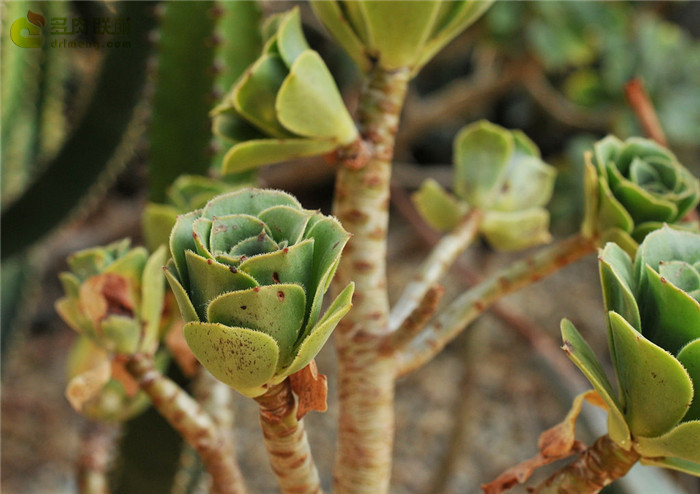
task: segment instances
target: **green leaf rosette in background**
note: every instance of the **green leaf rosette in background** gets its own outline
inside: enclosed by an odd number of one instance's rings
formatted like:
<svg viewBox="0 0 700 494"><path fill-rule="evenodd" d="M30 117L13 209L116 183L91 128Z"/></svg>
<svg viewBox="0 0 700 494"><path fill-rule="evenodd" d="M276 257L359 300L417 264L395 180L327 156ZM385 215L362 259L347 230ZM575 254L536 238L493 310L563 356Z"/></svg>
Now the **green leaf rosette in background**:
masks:
<svg viewBox="0 0 700 494"><path fill-rule="evenodd" d="M388 71L410 68L414 75L442 48L481 16L491 5L493 1L475 1L471 0L451 1L384 1L370 0L330 1L323 0L310 2L315 14L363 72L369 72L375 64Z"/></svg>
<svg viewBox="0 0 700 494"><path fill-rule="evenodd" d="M267 41L260 56L240 77L223 101L212 112L214 133L234 144L223 159L222 173L226 174L242 172L264 165L298 158L325 154L356 141L358 132L328 69L318 53L310 49L303 34L298 7L288 12L272 16L266 24Z"/></svg>
<svg viewBox="0 0 700 494"><path fill-rule="evenodd" d="M456 227L468 211L475 208L481 210L483 215L479 228L481 234L494 249L509 251L523 249L550 241L549 224L550 215L545 207L552 195L557 170L543 162L538 148L525 134L517 130L511 131L486 121L480 121L463 128L456 137L454 147L455 172L453 183L455 196L446 191L434 180L428 179L414 195L413 200L420 214L431 226L440 231L449 231Z"/></svg>
<svg viewBox="0 0 700 494"><path fill-rule="evenodd" d="M152 252L162 245L168 245L171 231L177 220L177 216L203 207L209 200L218 195L254 185L246 181L230 183L222 179L216 179L195 175L180 175L167 190L167 203L163 204L150 202L146 205L142 218L142 225L146 246Z"/></svg>
<svg viewBox="0 0 700 494"><path fill-rule="evenodd" d="M615 392L591 349L571 323L565 319L562 323L563 346L572 360L586 376L609 407L608 427L610 438L629 451L631 447L642 456L641 462L700 475L700 401L697 396L700 385L700 234L664 227L646 236L637 251L634 261L617 244L608 243L600 253L600 274L605 304L608 315L609 347L617 378L619 393Z"/></svg>
<svg viewBox="0 0 700 494"><path fill-rule="evenodd" d="M60 278L65 294L56 304L56 310L64 321L81 335L70 352L68 367L69 381L66 395L76 410L94 419L122 421L142 411L149 402L120 365L120 358L139 353L155 354L161 337L161 320L165 290L162 267L166 259L166 249L163 247L150 256L144 247L131 248L129 238L105 246L87 249L75 253L68 258L69 272L61 273ZM159 359L160 365L165 365L165 360Z"/></svg>
<svg viewBox="0 0 700 494"><path fill-rule="evenodd" d="M202 209L180 216L171 234L170 245L172 257L166 272L186 324L184 328L186 341L199 361L218 379L247 396L260 396L268 388L308 365L322 347L339 321L350 309L354 284L347 285L321 317L321 304L338 264L342 250L349 236L336 219L303 208L293 196L277 190L245 189L216 197Z"/></svg>
<svg viewBox="0 0 700 494"><path fill-rule="evenodd" d="M598 236L602 245L609 241L617 243L631 255L647 234L661 227L663 223L678 224L688 212L700 202L700 183L677 159L669 150L651 140L639 138L630 138L623 142L613 136L609 136L595 143L593 152L586 154L585 192L586 202L586 211L581 233L589 237Z"/></svg>

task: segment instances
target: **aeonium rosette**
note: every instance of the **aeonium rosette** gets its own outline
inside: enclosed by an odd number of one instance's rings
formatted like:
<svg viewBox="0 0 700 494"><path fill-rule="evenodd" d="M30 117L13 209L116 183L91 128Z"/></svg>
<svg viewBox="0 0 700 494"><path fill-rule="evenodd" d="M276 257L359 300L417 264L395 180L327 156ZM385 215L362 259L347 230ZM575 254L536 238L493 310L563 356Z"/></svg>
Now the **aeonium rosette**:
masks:
<svg viewBox="0 0 700 494"><path fill-rule="evenodd" d="M180 216L171 234L170 245L172 255L166 273L186 323L184 330L186 341L197 358L215 377L245 395L253 397L263 394L267 388L308 365L328 338L339 321L350 309L354 284L347 285L321 317L322 298L328 288L349 235L335 218L302 208L299 202L289 194L277 190L243 189L214 198L202 209Z"/></svg>
<svg viewBox="0 0 700 494"><path fill-rule="evenodd" d="M584 373L610 408L608 425L610 437L626 449L633 448L642 458L642 462L676 469L700 475L700 344L700 234L665 227L646 236L639 248L633 261L617 244L608 243L600 255L600 272L605 304L608 314L609 346L619 385L619 394L615 393L592 351L570 322L564 320L562 327L565 348L574 362Z"/></svg>
<svg viewBox="0 0 700 494"><path fill-rule="evenodd" d="M586 213L582 230L585 236L600 236L602 246L607 241L616 242L631 255L647 234L661 227L664 223L679 224L686 214L700 202L700 182L677 159L669 150L651 140L635 137L622 141L611 135L595 143L593 152L587 153L585 181L586 199Z"/></svg>
<svg viewBox="0 0 700 494"><path fill-rule="evenodd" d="M144 247L131 248L129 238L108 245L81 250L68 257L70 271L61 273L60 278L66 295L56 302L56 310L64 321L79 333L80 337L71 349L68 361L68 383L66 395L71 404L77 411L94 419L117 421L125 420L144 410L149 401L125 370L123 360L136 353L156 354L163 331L162 320L165 286L161 270L166 258L166 248L159 249L150 256ZM164 367L168 360L159 354L156 358L158 366Z"/></svg>

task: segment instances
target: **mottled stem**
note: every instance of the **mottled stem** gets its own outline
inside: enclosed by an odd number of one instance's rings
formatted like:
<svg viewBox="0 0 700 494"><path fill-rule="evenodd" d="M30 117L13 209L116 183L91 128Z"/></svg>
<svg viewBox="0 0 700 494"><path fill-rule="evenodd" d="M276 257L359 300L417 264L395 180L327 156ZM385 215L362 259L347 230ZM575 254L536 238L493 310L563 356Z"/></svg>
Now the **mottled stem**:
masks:
<svg viewBox="0 0 700 494"><path fill-rule="evenodd" d="M482 215L480 211L472 210L454 230L445 235L441 239L433 248L429 256L424 262L414 279L406 286L399 299L393 307L390 315L389 324L391 331L396 330L418 305L430 287L440 280L457 258L473 241L478 232L479 225Z"/></svg>
<svg viewBox="0 0 700 494"><path fill-rule="evenodd" d="M109 465L116 435L118 431L118 426L99 422L87 422L82 432L80 450L77 463L78 469L78 485L80 494L109 494L108 476Z"/></svg>
<svg viewBox="0 0 700 494"><path fill-rule="evenodd" d="M398 375L404 375L417 369L432 359L453 339L492 304L504 296L536 282L575 261L594 251L596 246L595 241L579 235L575 235L542 250L531 257L511 264L470 289L450 304L432 324L428 325L398 357Z"/></svg>
<svg viewBox="0 0 700 494"><path fill-rule="evenodd" d="M379 494L387 492L390 478L394 428L394 390L395 358L380 351L380 344L389 332L388 320L389 310L386 275L387 232L389 217L391 163L399 118L410 76L410 70L387 72L378 67L369 75L359 103L358 118L361 135L368 147L370 156L366 165L360 168L348 166L342 160L337 175L333 210L344 226L353 236L346 247L334 281L336 292L352 280L356 285L352 311L342 320L335 334L339 360L339 406L340 412L337 455L335 467L334 492L338 494L358 493Z"/></svg>
<svg viewBox="0 0 700 494"><path fill-rule="evenodd" d="M640 457L634 450L626 451L611 440L608 435L603 435L594 444L583 452L577 460L555 473L531 492L539 494L589 494L598 493L601 489L615 480L624 476Z"/></svg>
<svg viewBox="0 0 700 494"><path fill-rule="evenodd" d="M312 457L305 430L303 420L297 419L297 405L288 380L272 387L262 396L255 398L260 407L260 420L265 443L269 456L272 469L276 477L282 494L318 494L323 492L321 488L318 473Z"/></svg>
<svg viewBox="0 0 700 494"><path fill-rule="evenodd" d="M136 354L127 362L126 368L139 384L140 388L149 396L154 407L170 424L198 453L212 478L212 492L216 494L240 494L246 492L242 480L242 476L233 456L229 454L224 437L212 419L193 398L175 383L156 369L152 356L144 354Z"/></svg>

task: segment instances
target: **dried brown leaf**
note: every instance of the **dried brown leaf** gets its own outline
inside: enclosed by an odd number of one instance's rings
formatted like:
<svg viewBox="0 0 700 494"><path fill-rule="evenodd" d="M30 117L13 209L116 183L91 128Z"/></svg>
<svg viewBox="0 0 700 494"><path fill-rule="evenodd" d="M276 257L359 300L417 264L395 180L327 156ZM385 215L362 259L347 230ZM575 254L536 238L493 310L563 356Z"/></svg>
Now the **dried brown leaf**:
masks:
<svg viewBox="0 0 700 494"><path fill-rule="evenodd" d="M299 371L289 376L290 384L294 393L298 398L297 419L301 419L307 413L313 410L323 412L327 411L327 379L325 375L319 373L314 359L311 363Z"/></svg>

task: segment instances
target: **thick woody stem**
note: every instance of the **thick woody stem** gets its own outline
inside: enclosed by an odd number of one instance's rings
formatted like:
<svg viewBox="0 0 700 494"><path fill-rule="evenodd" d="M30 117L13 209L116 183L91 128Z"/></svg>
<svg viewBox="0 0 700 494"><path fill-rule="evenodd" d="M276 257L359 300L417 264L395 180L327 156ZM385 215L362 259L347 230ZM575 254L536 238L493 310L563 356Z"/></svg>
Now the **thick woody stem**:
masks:
<svg viewBox="0 0 700 494"><path fill-rule="evenodd" d="M114 447L114 441L118 431L118 427L113 425L100 422L88 422L82 433L80 451L77 464L78 468L78 484L80 494L109 494L108 475L111 452Z"/></svg>
<svg viewBox="0 0 700 494"><path fill-rule="evenodd" d="M198 453L212 478L212 492L216 494L240 494L246 492L238 465L228 449L225 438L212 419L193 398L175 383L161 373L155 366L152 356L144 354L136 354L126 363L126 368L139 384L140 388L149 396L154 407L170 424Z"/></svg>
<svg viewBox="0 0 700 494"><path fill-rule="evenodd" d="M594 444L583 452L577 460L555 473L535 489L532 493L543 494L591 494L596 493L615 480L624 476L640 457L634 450L626 451L611 440L608 435L603 435Z"/></svg>
<svg viewBox="0 0 700 494"><path fill-rule="evenodd" d="M596 246L595 241L580 235L576 235L544 249L530 258L516 262L491 276L487 279L469 290L450 304L433 323L427 326L399 356L398 371L399 376L412 372L431 360L453 339L492 304L504 296L536 282L575 261L594 251Z"/></svg>
<svg viewBox="0 0 700 494"><path fill-rule="evenodd" d="M347 166L341 161L336 182L334 213L353 236L346 247L334 281L337 292L351 280L356 284L352 310L341 322L336 332L336 342L339 358L339 389L340 411L338 446L335 469L334 492L339 494L354 493L380 494L387 491L390 477L394 422L393 413L395 361L393 356L380 353L380 343L389 332L388 320L389 310L386 276L386 244L389 213L391 164L396 130L410 75L408 69L388 73L377 67L370 75L360 99L358 115L361 136L368 146L370 157L366 165L360 168Z"/></svg>
<svg viewBox="0 0 700 494"><path fill-rule="evenodd" d="M283 382L272 387L263 395L255 399L260 407L260 420L265 443L269 456L272 469L276 477L282 494L319 494L323 492L321 488L318 473L312 457L305 430L303 420L297 419L297 405L289 382L286 378Z"/></svg>
<svg viewBox="0 0 700 494"><path fill-rule="evenodd" d="M472 210L453 231L443 236L439 242L433 248L429 256L424 262L414 280L409 283L392 309L389 321L389 326L392 331L396 330L415 309L424 297L429 288L441 279L460 254L471 244L478 233L478 229L482 214L477 210Z"/></svg>

